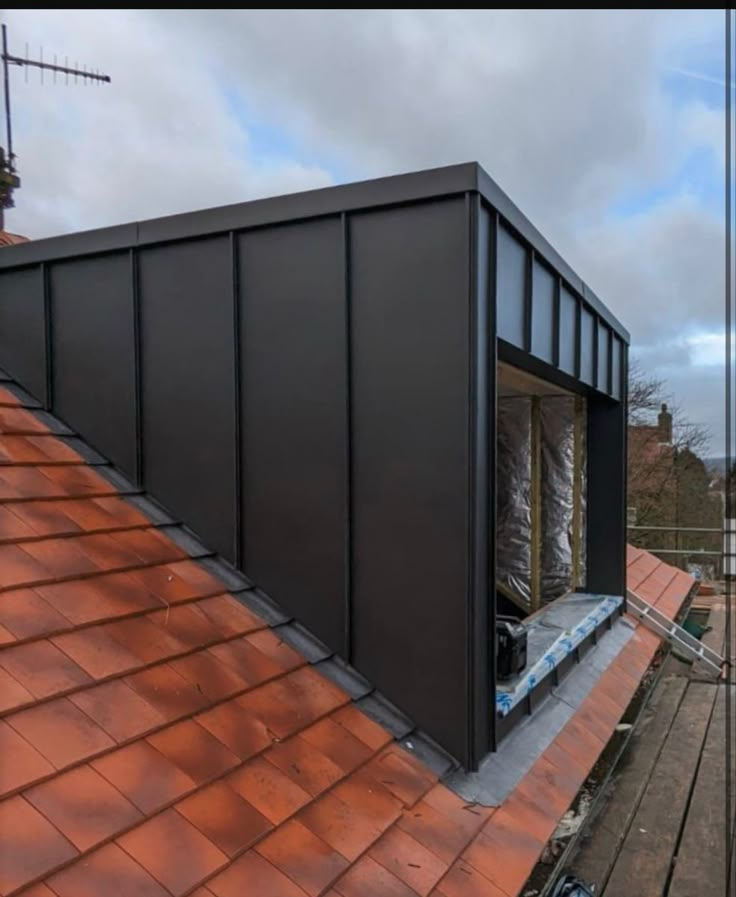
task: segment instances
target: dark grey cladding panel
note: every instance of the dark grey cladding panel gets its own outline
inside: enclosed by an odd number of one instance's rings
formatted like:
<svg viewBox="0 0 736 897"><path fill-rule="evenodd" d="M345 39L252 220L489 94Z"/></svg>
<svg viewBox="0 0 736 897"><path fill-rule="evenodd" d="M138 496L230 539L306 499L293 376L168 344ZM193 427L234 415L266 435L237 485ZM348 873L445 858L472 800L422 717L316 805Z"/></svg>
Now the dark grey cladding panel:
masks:
<svg viewBox="0 0 736 897"><path fill-rule="evenodd" d="M572 376L576 376L577 343L576 328L578 301L563 285L560 290L559 353L559 367L566 373Z"/></svg>
<svg viewBox="0 0 736 897"><path fill-rule="evenodd" d="M554 360L555 278L545 266L535 260L533 265L532 292L532 353L543 360L551 364Z"/></svg>
<svg viewBox="0 0 736 897"><path fill-rule="evenodd" d="M610 335L610 331L608 327L599 321L597 331L597 376L596 383L597 387L601 392L610 393L609 382L609 363L610 351L609 347Z"/></svg>
<svg viewBox="0 0 736 897"><path fill-rule="evenodd" d="M49 269L52 321L53 387L54 411L74 429L84 434L87 441L132 478L136 473L136 410L134 308L130 258L128 252L52 264Z"/></svg>
<svg viewBox="0 0 736 897"><path fill-rule="evenodd" d="M521 349L525 349L525 306L527 259L527 250L505 227L499 227L497 237L497 335Z"/></svg>
<svg viewBox="0 0 736 897"><path fill-rule="evenodd" d="M618 400L621 398L622 390L622 371L624 367L623 357L624 345L618 337L614 337L612 343L612 384L611 395Z"/></svg>
<svg viewBox="0 0 736 897"><path fill-rule="evenodd" d="M353 663L410 716L457 756L467 758L468 546L469 235L466 203L458 199L355 215L351 219L352 380L353 407Z"/></svg>
<svg viewBox="0 0 736 897"><path fill-rule="evenodd" d="M594 367L596 333L595 328L595 319L593 315L586 307L582 305L580 324L580 379L590 386L594 385L595 372Z"/></svg>
<svg viewBox="0 0 736 897"><path fill-rule="evenodd" d="M0 364L14 379L37 399L41 401L46 401L46 342L44 316L44 291L42 269L41 265L2 273L0 280Z"/></svg>
<svg viewBox="0 0 736 897"><path fill-rule="evenodd" d="M235 384L232 270L230 243L226 236L185 242L139 251L142 360L142 417L145 488L211 546L231 561L235 555Z"/></svg>
<svg viewBox="0 0 736 897"><path fill-rule="evenodd" d="M274 600L290 611L334 649L347 654L346 612L347 466L347 365L345 276L342 224L336 217L246 232L238 239L240 298L242 381L242 551L244 569Z"/></svg>

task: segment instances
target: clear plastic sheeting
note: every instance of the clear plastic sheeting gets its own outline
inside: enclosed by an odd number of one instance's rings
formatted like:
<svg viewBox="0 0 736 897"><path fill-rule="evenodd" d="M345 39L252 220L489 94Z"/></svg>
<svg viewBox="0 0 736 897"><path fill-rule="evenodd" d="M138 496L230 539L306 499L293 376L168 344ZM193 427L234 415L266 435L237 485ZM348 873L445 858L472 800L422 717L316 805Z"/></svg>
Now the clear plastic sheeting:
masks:
<svg viewBox="0 0 736 897"><path fill-rule="evenodd" d="M576 588L581 588L586 581L587 561L587 456L587 407L583 399L582 404L582 415L579 452L580 460L580 481L581 485L580 504L580 551L579 574Z"/></svg>
<svg viewBox="0 0 736 897"><path fill-rule="evenodd" d="M531 400L526 397L499 397L497 405L496 548L497 582L514 593L517 600L531 612Z"/></svg>
<svg viewBox="0 0 736 897"><path fill-rule="evenodd" d="M528 613L581 585L585 579L585 419L584 404L576 410L575 397L554 395L537 397L533 404L531 396L499 397L497 419L497 519L496 542L497 585ZM538 414L539 448L535 459L532 446L532 414ZM539 594L533 594L535 578L532 567L533 545L538 545L538 574ZM574 545L575 533L576 494L578 498L578 573L577 582L574 568L576 557ZM533 510L534 463L539 464L538 493L539 506Z"/></svg>
<svg viewBox="0 0 736 897"><path fill-rule="evenodd" d="M575 398L562 396L542 397L539 403L540 424L541 482L541 534L540 604L548 603L573 588L573 508L575 449Z"/></svg>

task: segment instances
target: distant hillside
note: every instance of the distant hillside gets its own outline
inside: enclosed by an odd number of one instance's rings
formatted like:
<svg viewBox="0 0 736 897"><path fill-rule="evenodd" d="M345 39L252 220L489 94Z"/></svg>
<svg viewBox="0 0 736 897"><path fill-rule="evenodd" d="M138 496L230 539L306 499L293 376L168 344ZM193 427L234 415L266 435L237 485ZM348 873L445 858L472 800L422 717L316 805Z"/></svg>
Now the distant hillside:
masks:
<svg viewBox="0 0 736 897"><path fill-rule="evenodd" d="M725 475L726 471L726 458L722 457L702 458L707 470L714 475ZM732 464L734 460L732 459Z"/></svg>

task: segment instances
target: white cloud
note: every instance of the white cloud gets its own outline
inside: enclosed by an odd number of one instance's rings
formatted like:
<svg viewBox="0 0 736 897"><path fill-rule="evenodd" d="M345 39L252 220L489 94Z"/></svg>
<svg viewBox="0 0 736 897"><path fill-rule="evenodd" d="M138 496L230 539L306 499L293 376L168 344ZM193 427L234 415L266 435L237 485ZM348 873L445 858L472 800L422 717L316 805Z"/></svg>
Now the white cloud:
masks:
<svg viewBox="0 0 736 897"><path fill-rule="evenodd" d="M8 11L12 41L28 37L34 53L42 43L48 59L51 46L68 50L72 59L85 59L88 65L108 71L112 77L111 85L54 84L48 73L42 86L37 72L30 71L27 85L20 70L12 70L12 92L16 123L14 143L23 185L16 195L17 211L7 214L11 227L35 237L155 216L331 183L328 171L290 158L278 164L263 164L252 157L248 132L231 112L208 59L213 48L183 47L175 30L139 11Z"/></svg>
<svg viewBox="0 0 736 897"><path fill-rule="evenodd" d="M722 44L722 10L4 10L14 49L43 44L46 56L55 52L111 72L112 84L101 88L42 85L13 71L17 153L24 185L7 220L11 228L36 237L328 184L337 172L357 178L477 159L631 330L634 341L657 365L680 339L683 360L666 365L692 392L700 377L685 335L722 325L722 220L688 191L689 186L628 218L609 214L619 199L654 192L673 181L694 150L711 150L722 160L722 114L684 93L680 98L664 88L668 71L697 69L699 53ZM277 154L269 155L265 131L285 136ZM238 98L253 120L240 120L233 99Z"/></svg>

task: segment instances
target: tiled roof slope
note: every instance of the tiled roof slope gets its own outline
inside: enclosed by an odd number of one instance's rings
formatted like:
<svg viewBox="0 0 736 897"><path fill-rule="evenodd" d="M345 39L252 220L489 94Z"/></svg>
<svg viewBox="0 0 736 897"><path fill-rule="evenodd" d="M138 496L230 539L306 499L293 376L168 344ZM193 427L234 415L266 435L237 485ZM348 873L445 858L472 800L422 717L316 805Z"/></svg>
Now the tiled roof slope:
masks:
<svg viewBox="0 0 736 897"><path fill-rule="evenodd" d="M0 894L33 897L311 897L516 897L555 826L598 756L657 647L655 636L639 630L576 714L499 809L466 804L298 654L125 498L7 390L0 391ZM683 577L645 554L631 551L631 585L672 613L688 589Z"/></svg>
<svg viewBox="0 0 736 897"><path fill-rule="evenodd" d="M29 238L19 235L13 234L4 230L0 229L0 247L15 245L22 243L27 242Z"/></svg>

